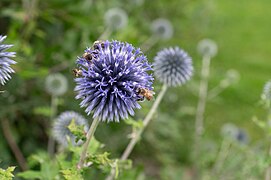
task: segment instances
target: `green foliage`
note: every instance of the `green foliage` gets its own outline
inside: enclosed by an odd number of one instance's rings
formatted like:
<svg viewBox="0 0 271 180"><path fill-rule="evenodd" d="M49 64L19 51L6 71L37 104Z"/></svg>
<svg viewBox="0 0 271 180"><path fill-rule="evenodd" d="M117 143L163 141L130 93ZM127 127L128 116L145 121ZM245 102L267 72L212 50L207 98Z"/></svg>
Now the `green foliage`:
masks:
<svg viewBox="0 0 271 180"><path fill-rule="evenodd" d="M14 171L16 167L14 166L10 166L12 167L8 167L5 171L5 169L0 168L0 179L5 180L12 180L14 176L13 174L13 170Z"/></svg>
<svg viewBox="0 0 271 180"><path fill-rule="evenodd" d="M27 179L42 179L46 180L57 179L59 176L58 171L59 173L59 168L55 161L52 160L49 156L47 152L40 152L38 153L33 155L29 157L29 163L30 167L36 167L36 166L40 169L38 170L28 170L17 174L18 177L21 177Z"/></svg>
<svg viewBox="0 0 271 180"><path fill-rule="evenodd" d="M77 169L73 168L69 168L69 169L62 170L61 172L63 175L65 179L66 180L83 180L83 178L81 174L82 173L79 173Z"/></svg>
<svg viewBox="0 0 271 180"><path fill-rule="evenodd" d="M51 115L51 108L48 106L44 106L42 107L36 107L34 110L34 114L46 116L44 117L50 117Z"/></svg>

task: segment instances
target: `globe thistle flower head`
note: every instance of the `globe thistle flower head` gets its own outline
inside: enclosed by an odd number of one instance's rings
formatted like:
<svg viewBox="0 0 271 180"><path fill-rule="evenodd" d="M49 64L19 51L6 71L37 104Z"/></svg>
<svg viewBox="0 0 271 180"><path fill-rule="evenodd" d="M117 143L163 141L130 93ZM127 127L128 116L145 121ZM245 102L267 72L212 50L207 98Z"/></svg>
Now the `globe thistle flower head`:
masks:
<svg viewBox="0 0 271 180"><path fill-rule="evenodd" d="M170 21L166 19L162 18L159 18L155 20L151 23L151 29L154 35L159 38L165 40L166 40L170 39L173 35L173 27Z"/></svg>
<svg viewBox="0 0 271 180"><path fill-rule="evenodd" d="M113 30L116 30L124 28L128 23L128 18L127 14L123 9L119 8L111 8L106 12L104 18L106 26Z"/></svg>
<svg viewBox="0 0 271 180"><path fill-rule="evenodd" d="M166 48L158 52L154 59L154 74L158 80L165 84L169 86L178 86L183 84L189 80L193 74L193 70L192 59L188 54L188 53L178 47L172 48L171 46L170 48Z"/></svg>
<svg viewBox="0 0 271 180"><path fill-rule="evenodd" d="M241 144L248 144L249 140L249 137L247 132L243 129L238 129L238 134L237 132L236 138L237 142L239 142Z"/></svg>
<svg viewBox="0 0 271 180"><path fill-rule="evenodd" d="M82 126L83 124L85 133L87 133L88 129L88 125L87 121L84 117L77 113L73 111L66 111L59 115L56 119L53 126L53 135L55 138L57 142L58 142L65 147L69 144L69 140L75 147L75 145L79 145L83 142L81 141L75 142L75 137L68 128L68 127L73 119L74 120L76 125L81 126Z"/></svg>
<svg viewBox="0 0 271 180"><path fill-rule="evenodd" d="M226 77L230 84L234 84L239 82L240 78L240 74L237 70L233 69L229 69L226 73Z"/></svg>
<svg viewBox="0 0 271 180"><path fill-rule="evenodd" d="M51 94L55 96L60 96L64 94L68 89L68 82L67 78L63 75L59 73L55 73L57 74L51 74L46 77L45 83L46 91Z"/></svg>
<svg viewBox="0 0 271 180"><path fill-rule="evenodd" d="M227 123L223 125L221 129L221 135L225 138L236 139L236 138L238 134L238 129L234 124L230 123Z"/></svg>
<svg viewBox="0 0 271 180"><path fill-rule="evenodd" d="M264 86L261 98L264 100L269 101L271 101L271 80L269 80Z"/></svg>
<svg viewBox="0 0 271 180"><path fill-rule="evenodd" d="M217 54L217 50L218 50L216 42L210 39L205 39L201 40L198 44L197 49L199 54L203 56L208 56L212 58L213 57Z"/></svg>
<svg viewBox="0 0 271 180"><path fill-rule="evenodd" d="M220 86L224 88L228 87L229 85L238 83L240 79L240 75L238 71L233 69L229 69L226 73L226 77L220 82Z"/></svg>
<svg viewBox="0 0 271 180"><path fill-rule="evenodd" d="M10 67L12 64L16 64L17 63L13 60L9 58L14 57L15 57L16 52L7 52L5 51L14 45L10 45L2 44L3 42L6 38L6 36L4 36L0 35L0 84L4 85L10 78L11 80L11 76L10 74L14 73L14 70Z"/></svg>
<svg viewBox="0 0 271 180"><path fill-rule="evenodd" d="M138 93L140 89L152 90L152 85L153 77L146 72L152 70L151 66L148 64L147 59L139 49L135 49L132 45L127 43L116 41L109 42L108 40L94 45L92 48L87 48L83 56L77 59L78 70L81 71L81 75L75 79L76 85L75 90L77 93L76 99L82 99L80 106L86 108L85 110L88 114L93 113L93 118L97 118L101 121L108 121L106 122L115 121L117 122L121 119L126 119L130 113L130 115L134 115L134 109L140 108L138 101L142 98L142 94ZM88 55L86 59L85 53Z"/></svg>

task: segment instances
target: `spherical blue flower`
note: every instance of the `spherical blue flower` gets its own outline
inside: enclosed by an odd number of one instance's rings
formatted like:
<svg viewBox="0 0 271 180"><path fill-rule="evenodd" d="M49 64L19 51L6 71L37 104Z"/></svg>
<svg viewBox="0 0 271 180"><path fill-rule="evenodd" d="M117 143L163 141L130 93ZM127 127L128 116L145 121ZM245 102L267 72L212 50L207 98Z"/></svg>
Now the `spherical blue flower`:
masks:
<svg viewBox="0 0 271 180"><path fill-rule="evenodd" d="M158 52L155 58L154 59L154 73L158 80L159 80L163 83L169 86L176 86L184 84L184 83L190 79L193 74L193 70L192 59L186 52L178 47L173 48L171 46L170 48L166 48Z"/></svg>
<svg viewBox="0 0 271 180"><path fill-rule="evenodd" d="M247 132L243 129L238 129L238 132L236 138L237 142L239 142L241 144L248 144L249 140L249 137Z"/></svg>
<svg viewBox="0 0 271 180"><path fill-rule="evenodd" d="M108 42L110 41L104 41L106 42L94 43L93 48L87 48L83 56L77 59L78 70L81 72L79 77L75 78L76 84L75 90L78 93L76 97L78 99L82 99L81 104L80 102L81 107L86 107L86 111L88 114L93 113L93 118L97 118L102 121L108 121L106 122L115 121L117 122L121 119L126 119L130 113L130 115L134 115L134 108L140 108L138 101L142 98L142 94L139 93L141 89L152 90L152 83L153 79L152 75L147 74L147 71L153 70L148 63L147 59L143 54L140 49L136 49L130 44L117 41Z"/></svg>
<svg viewBox="0 0 271 180"><path fill-rule="evenodd" d="M159 18L155 20L151 23L151 29L154 35L159 38L165 40L166 40L170 39L173 35L174 32L173 27L170 21L166 19L162 18Z"/></svg>
<svg viewBox="0 0 271 180"><path fill-rule="evenodd" d="M64 94L68 89L68 82L67 78L63 75L59 73L54 73L56 74L51 74L46 77L45 81L45 85L46 91L52 95L56 96L60 96Z"/></svg>
<svg viewBox="0 0 271 180"><path fill-rule="evenodd" d="M221 129L221 135L225 138L235 139L237 137L238 133L238 128L236 127L237 126L231 123L227 123L223 125Z"/></svg>
<svg viewBox="0 0 271 180"><path fill-rule="evenodd" d="M14 73L14 70L9 66L17 63L15 61L10 59L11 57L15 57L15 52L6 52L4 51L11 47L14 45L9 45L3 44L1 43L5 40L6 36L1 36L0 34L0 84L4 85L9 79L11 79L10 73Z"/></svg>
<svg viewBox="0 0 271 180"><path fill-rule="evenodd" d="M119 8L111 8L106 12L104 17L106 25L113 30L116 30L124 28L128 23L128 16L126 12L123 9Z"/></svg>
<svg viewBox="0 0 271 180"><path fill-rule="evenodd" d="M218 48L216 42L210 39L205 39L201 40L198 44L197 49L199 54L203 56L208 56L212 58L213 57L217 54Z"/></svg>
<svg viewBox="0 0 271 180"><path fill-rule="evenodd" d="M77 113L72 111L68 111L61 113L56 119L53 126L53 134L55 138L60 144L64 146L64 147L68 145L68 139L74 145L79 145L83 142L81 140L76 143L75 141L75 137L68 128L68 127L73 119L75 123L75 124L79 126L85 125L84 126L84 130L86 134L88 129L88 124L86 119L84 117Z"/></svg>

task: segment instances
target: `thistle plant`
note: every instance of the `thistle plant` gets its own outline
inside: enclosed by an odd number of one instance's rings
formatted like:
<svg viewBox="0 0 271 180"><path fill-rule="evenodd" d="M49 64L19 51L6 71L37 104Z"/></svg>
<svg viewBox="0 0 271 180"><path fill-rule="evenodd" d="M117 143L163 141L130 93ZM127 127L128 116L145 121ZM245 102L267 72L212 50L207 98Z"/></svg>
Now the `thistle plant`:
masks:
<svg viewBox="0 0 271 180"><path fill-rule="evenodd" d="M54 119L57 113L58 97L64 94L68 89L68 82L67 78L63 75L59 73L55 73L57 74L51 74L46 77L45 82L45 88L48 93L51 94L51 113L49 126L51 127ZM55 147L55 143L53 137L52 139L52 134L50 131L49 135L48 146L48 153L51 155L53 155Z"/></svg>
<svg viewBox="0 0 271 180"><path fill-rule="evenodd" d="M156 77L163 85L162 89L158 95L156 99L149 112L143 121L143 125L135 134L130 141L123 153L120 159L125 160L128 158L143 132L150 122L160 103L162 99L165 94L168 87L174 86L178 86L182 85L190 79L193 74L193 70L192 59L185 51L178 47L172 48L171 46L170 48L166 48L158 52L154 59L154 73ZM110 174L107 178L107 180L112 180L115 173L113 169Z"/></svg>
<svg viewBox="0 0 271 180"><path fill-rule="evenodd" d="M197 49L202 58L201 79L199 89L199 97L196 114L195 121L195 142L194 146L195 154L195 159L196 159L198 158L200 150L201 144L201 137L203 133L204 129L204 116L206 103L207 99L209 74L209 71L211 60L217 53L217 46L215 42L211 40L207 39L206 39L199 41ZM199 168L197 163L195 163L195 177L199 176Z"/></svg>
<svg viewBox="0 0 271 180"><path fill-rule="evenodd" d="M66 111L62 113L61 113L56 119L53 126L53 133L54 137L61 145L65 147L71 142L72 145L78 145L82 144L82 140L78 139L77 141L75 135L73 134L69 128L69 127L73 122L74 120L75 125L82 127L83 132L81 133L86 133L88 129L88 125L87 121L84 117L77 113L73 111Z"/></svg>
<svg viewBox="0 0 271 180"><path fill-rule="evenodd" d="M174 33L174 30L172 24L168 19L164 18L159 18L157 19L156 19L151 22L150 29L152 33L152 34L142 45L142 49L145 51L149 50L152 46L153 46L160 40L166 41L167 40L171 39Z"/></svg>
<svg viewBox="0 0 271 180"><path fill-rule="evenodd" d="M16 64L16 62L10 58L15 57L16 52L7 52L5 51L13 46L14 45L11 45L3 44L3 42L6 38L8 36L4 36L0 35L0 84L3 85L9 80L11 79L11 74L15 72L11 67L11 65Z"/></svg>
<svg viewBox="0 0 271 180"><path fill-rule="evenodd" d="M93 114L93 122L87 134L87 140L83 147L82 153L78 164L78 168L82 168L86 155L87 148L90 141L99 122L118 122L122 119L128 118L128 115L134 116L134 109L139 109L140 107L139 102L142 98L142 94L139 93L141 89L152 91L152 85L153 77L146 72L152 70L152 69L147 60L146 56L142 53L140 49L137 49L128 43L117 41L105 41L94 43L93 47L86 49L84 54L78 58L76 63L78 67L77 72L79 72L78 77L75 78L76 85L75 90L77 94L75 99L81 99L80 107L84 107L87 114Z"/></svg>
<svg viewBox="0 0 271 180"><path fill-rule="evenodd" d="M223 169L223 166L226 161L229 157L230 151L232 151L232 145L237 145L240 147L248 144L249 140L249 137L247 133L244 129L240 128L238 128L235 124L229 123L225 123L221 128L221 130L222 142L216 157L214 165L212 171L213 175L216 176L220 174Z"/></svg>
<svg viewBox="0 0 271 180"><path fill-rule="evenodd" d="M104 32L102 34L98 39L106 39L110 36L113 31L116 31L122 29L126 27L128 23L128 16L125 10L124 10L120 8L112 8L108 10L107 10L105 14L104 15L104 20L106 28Z"/></svg>

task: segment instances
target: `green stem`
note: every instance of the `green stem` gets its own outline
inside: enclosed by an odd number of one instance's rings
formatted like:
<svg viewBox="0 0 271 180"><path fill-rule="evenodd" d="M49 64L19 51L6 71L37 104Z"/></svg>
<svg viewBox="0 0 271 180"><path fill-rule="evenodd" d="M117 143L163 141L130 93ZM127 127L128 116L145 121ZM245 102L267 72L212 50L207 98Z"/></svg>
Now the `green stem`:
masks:
<svg viewBox="0 0 271 180"><path fill-rule="evenodd" d="M221 170L224 163L227 158L228 155L230 151L231 145L231 141L229 139L225 138L224 138L222 142L221 146L216 158L215 163L212 170L212 173L216 178L219 174L220 170Z"/></svg>
<svg viewBox="0 0 271 180"><path fill-rule="evenodd" d="M49 133L48 148L48 152L50 156L53 156L55 147L55 142L52 136L52 135L51 131L53 122L55 117L57 113L57 108L58 100L57 96L52 95L51 104L51 113L49 125L50 126L49 131L50 131Z"/></svg>
<svg viewBox="0 0 271 180"><path fill-rule="evenodd" d="M204 116L208 90L208 80L209 76L210 60L211 60L210 56L205 56L203 57L201 73L201 78L199 90L199 99L197 107L195 125L195 142L194 146L195 156L195 179L197 179L198 175L197 176L199 170L196 159L198 159L199 153L200 153L201 141L201 137L203 133L204 127Z"/></svg>
<svg viewBox="0 0 271 180"><path fill-rule="evenodd" d="M143 126L140 130L136 132L135 136L131 139L129 143L121 157L121 160L125 160L128 158L139 139L144 130L147 126L151 120L159 105L163 97L164 96L167 89L167 85L164 84L161 91L157 97L157 98L154 103L151 109L143 121ZM115 174L115 170L112 170L110 174L106 179L107 180L111 180L113 179Z"/></svg>
<svg viewBox="0 0 271 180"><path fill-rule="evenodd" d="M82 168L87 154L88 147L92 138L97 127L99 123L99 121L97 117L96 119L94 119L92 123L90 128L89 129L88 134L87 132L87 137L86 141L83 146L79 162L77 165L77 168L80 169Z"/></svg>
<svg viewBox="0 0 271 180"><path fill-rule="evenodd" d="M154 46L159 40L156 36L152 35L154 36L152 36L142 43L140 46L143 51L146 52Z"/></svg>
<svg viewBox="0 0 271 180"><path fill-rule="evenodd" d="M112 31L108 26L105 30L100 36L97 40L105 40L109 38L112 33Z"/></svg>

